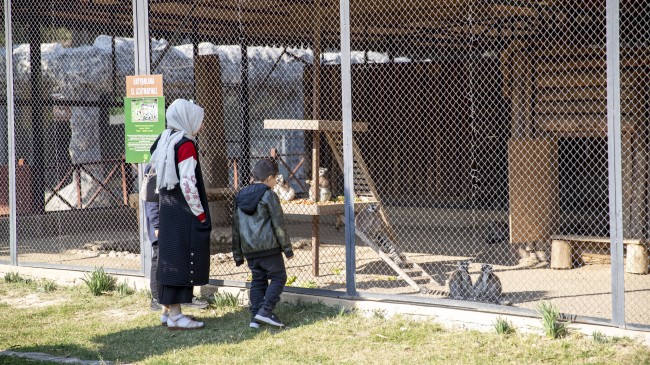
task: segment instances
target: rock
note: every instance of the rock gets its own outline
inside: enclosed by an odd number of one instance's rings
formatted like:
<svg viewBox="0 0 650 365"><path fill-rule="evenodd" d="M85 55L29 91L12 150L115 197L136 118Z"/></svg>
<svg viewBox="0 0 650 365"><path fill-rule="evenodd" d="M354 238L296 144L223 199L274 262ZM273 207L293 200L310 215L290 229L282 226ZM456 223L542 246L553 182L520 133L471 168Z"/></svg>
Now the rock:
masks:
<svg viewBox="0 0 650 365"><path fill-rule="evenodd" d="M311 247L311 240L306 239L302 239L300 240L299 240L292 242L292 245L293 249L306 249Z"/></svg>
<svg viewBox="0 0 650 365"><path fill-rule="evenodd" d="M109 258L115 258L117 257L117 253L114 251L110 251L108 255Z"/></svg>
<svg viewBox="0 0 650 365"><path fill-rule="evenodd" d="M101 258L105 258L109 256L108 254L100 254L99 257Z"/></svg>

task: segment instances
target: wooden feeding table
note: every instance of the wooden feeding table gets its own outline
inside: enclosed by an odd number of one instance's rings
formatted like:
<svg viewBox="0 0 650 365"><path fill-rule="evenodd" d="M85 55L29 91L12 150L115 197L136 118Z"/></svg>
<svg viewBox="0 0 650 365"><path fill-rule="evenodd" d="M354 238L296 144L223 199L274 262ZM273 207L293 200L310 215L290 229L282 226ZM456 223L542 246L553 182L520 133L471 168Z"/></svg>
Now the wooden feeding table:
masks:
<svg viewBox="0 0 650 365"><path fill-rule="evenodd" d="M289 215L312 216L312 271L314 276L319 276L319 257L320 235L320 216L335 215L344 214L345 204L342 202L321 202L315 203L302 198L297 200L288 202L283 201L281 205L283 210L284 214ZM355 210L360 209L367 205L377 203L377 201L364 199L364 200L355 202Z"/></svg>
<svg viewBox="0 0 650 365"><path fill-rule="evenodd" d="M556 269L570 269L574 267L574 263L581 260L586 247L591 246L595 246L598 251L608 250L611 243L609 238L605 237L565 236L552 236L551 268ZM650 262L646 245L644 240L636 239L624 239L623 243L626 249L626 263L625 261L626 272L637 274L647 274L649 269ZM591 256L602 256L603 259L608 260L610 255L598 254L591 254Z"/></svg>
<svg viewBox="0 0 650 365"><path fill-rule="evenodd" d="M300 215L312 217L312 254L313 260L312 265L314 277L319 275L320 216L343 214L345 205L341 202L318 202L319 194L317 187L315 196L316 202L307 203L303 201L284 202L282 205L284 213L288 215ZM343 128L342 121L312 120L264 120L264 128L270 130L295 130L310 131L313 133L312 158L312 186L319 187L320 149L320 133L342 132ZM353 131L362 132L367 130L367 124L363 123L353 123ZM373 198L366 201L355 203L355 206L369 204L376 202Z"/></svg>

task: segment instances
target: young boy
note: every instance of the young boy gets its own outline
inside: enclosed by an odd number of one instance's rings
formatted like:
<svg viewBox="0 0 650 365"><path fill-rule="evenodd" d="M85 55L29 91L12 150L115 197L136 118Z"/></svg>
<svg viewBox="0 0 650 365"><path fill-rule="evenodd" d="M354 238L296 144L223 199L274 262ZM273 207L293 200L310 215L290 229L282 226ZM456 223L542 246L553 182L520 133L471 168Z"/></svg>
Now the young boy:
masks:
<svg viewBox="0 0 650 365"><path fill-rule="evenodd" d="M236 198L233 220L232 250L234 260L237 266L243 265L245 258L252 273L252 279L250 291L251 328L259 328L261 322L280 327L284 326L280 319L272 312L280 299L287 277L282 252L288 260L293 258L292 246L285 226L284 217L278 196L272 190L276 183L278 168L275 162L264 159L257 162L253 170L254 183L242 189Z"/></svg>

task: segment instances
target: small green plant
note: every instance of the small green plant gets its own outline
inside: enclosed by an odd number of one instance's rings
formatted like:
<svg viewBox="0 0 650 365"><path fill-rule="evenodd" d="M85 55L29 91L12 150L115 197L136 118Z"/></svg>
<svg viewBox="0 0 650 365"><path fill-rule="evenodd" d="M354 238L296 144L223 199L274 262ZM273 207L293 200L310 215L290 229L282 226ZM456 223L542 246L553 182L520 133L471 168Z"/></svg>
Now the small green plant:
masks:
<svg viewBox="0 0 650 365"><path fill-rule="evenodd" d="M44 279L39 282L38 286L39 290L41 290L45 292L51 292L56 290L57 289L57 285L55 281L47 279Z"/></svg>
<svg viewBox="0 0 650 365"><path fill-rule="evenodd" d="M383 309L374 309L372 313L373 313L373 317L377 319L382 319L380 320L386 319L386 315L387 315L386 311Z"/></svg>
<svg viewBox="0 0 650 365"><path fill-rule="evenodd" d="M397 281L398 278L395 276L389 276L385 279L388 281Z"/></svg>
<svg viewBox="0 0 650 365"><path fill-rule="evenodd" d="M9 272L5 274L4 279L6 283L18 283L22 281L24 279L16 272Z"/></svg>
<svg viewBox="0 0 650 365"><path fill-rule="evenodd" d="M506 335L511 334L515 332L515 329L511 322L504 319L500 317L498 317L494 323L494 327L497 333L501 335Z"/></svg>
<svg viewBox="0 0 650 365"><path fill-rule="evenodd" d="M351 312L344 307L346 306L340 305L338 308L337 316L340 317L342 317L347 315Z"/></svg>
<svg viewBox="0 0 650 365"><path fill-rule="evenodd" d="M219 293L221 292L214 292L213 299L211 304L213 307L220 308L237 307L239 304L239 292L236 296L231 293L227 292Z"/></svg>
<svg viewBox="0 0 650 365"><path fill-rule="evenodd" d="M293 275L287 279L286 286L291 286L296 282L297 278L297 276Z"/></svg>
<svg viewBox="0 0 650 365"><path fill-rule="evenodd" d="M135 293L135 289L130 286L126 280L116 286L116 292L122 296L127 296L131 295Z"/></svg>
<svg viewBox="0 0 650 365"><path fill-rule="evenodd" d="M566 324L559 321L560 313L556 306L551 303L547 302L541 302L538 306L538 311L541 315L541 319L544 330L547 337L555 339L565 337L568 333L568 328Z"/></svg>
<svg viewBox="0 0 650 365"><path fill-rule="evenodd" d="M334 268L332 271L333 274L336 275L341 275L343 271L343 269L339 268Z"/></svg>
<svg viewBox="0 0 650 365"><path fill-rule="evenodd" d="M10 273L6 273L4 278L6 283L15 283L28 285L32 285L34 284L34 280L30 278L23 278L19 273L15 272L8 272Z"/></svg>
<svg viewBox="0 0 650 365"><path fill-rule="evenodd" d="M608 342L608 339L602 332L598 331L594 331L592 334L592 338L594 342L599 344L603 344Z"/></svg>
<svg viewBox="0 0 650 365"><path fill-rule="evenodd" d="M309 280L311 281L301 282L299 286L299 287L313 289L315 289L319 287L317 283L313 281Z"/></svg>
<svg viewBox="0 0 650 365"><path fill-rule="evenodd" d="M116 284L116 278L106 273L102 267L96 268L93 272L87 273L84 276L81 280L86 284L90 291L93 295L98 296L111 291L115 290Z"/></svg>

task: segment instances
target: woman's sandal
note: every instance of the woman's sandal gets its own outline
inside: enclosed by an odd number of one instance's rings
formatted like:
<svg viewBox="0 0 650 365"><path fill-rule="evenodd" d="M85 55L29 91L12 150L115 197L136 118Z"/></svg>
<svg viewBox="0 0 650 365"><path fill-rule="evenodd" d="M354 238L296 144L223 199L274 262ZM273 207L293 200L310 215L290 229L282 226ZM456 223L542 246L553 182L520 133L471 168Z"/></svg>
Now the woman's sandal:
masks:
<svg viewBox="0 0 650 365"><path fill-rule="evenodd" d="M161 324L163 327L167 327L167 323L169 316L169 314L162 314L160 317ZM191 315L184 315L191 320L195 320L197 319L195 316Z"/></svg>
<svg viewBox="0 0 650 365"><path fill-rule="evenodd" d="M174 317L169 316L167 323L167 328L170 330L190 330L201 329L205 326L203 322L194 321L187 316L180 314Z"/></svg>

